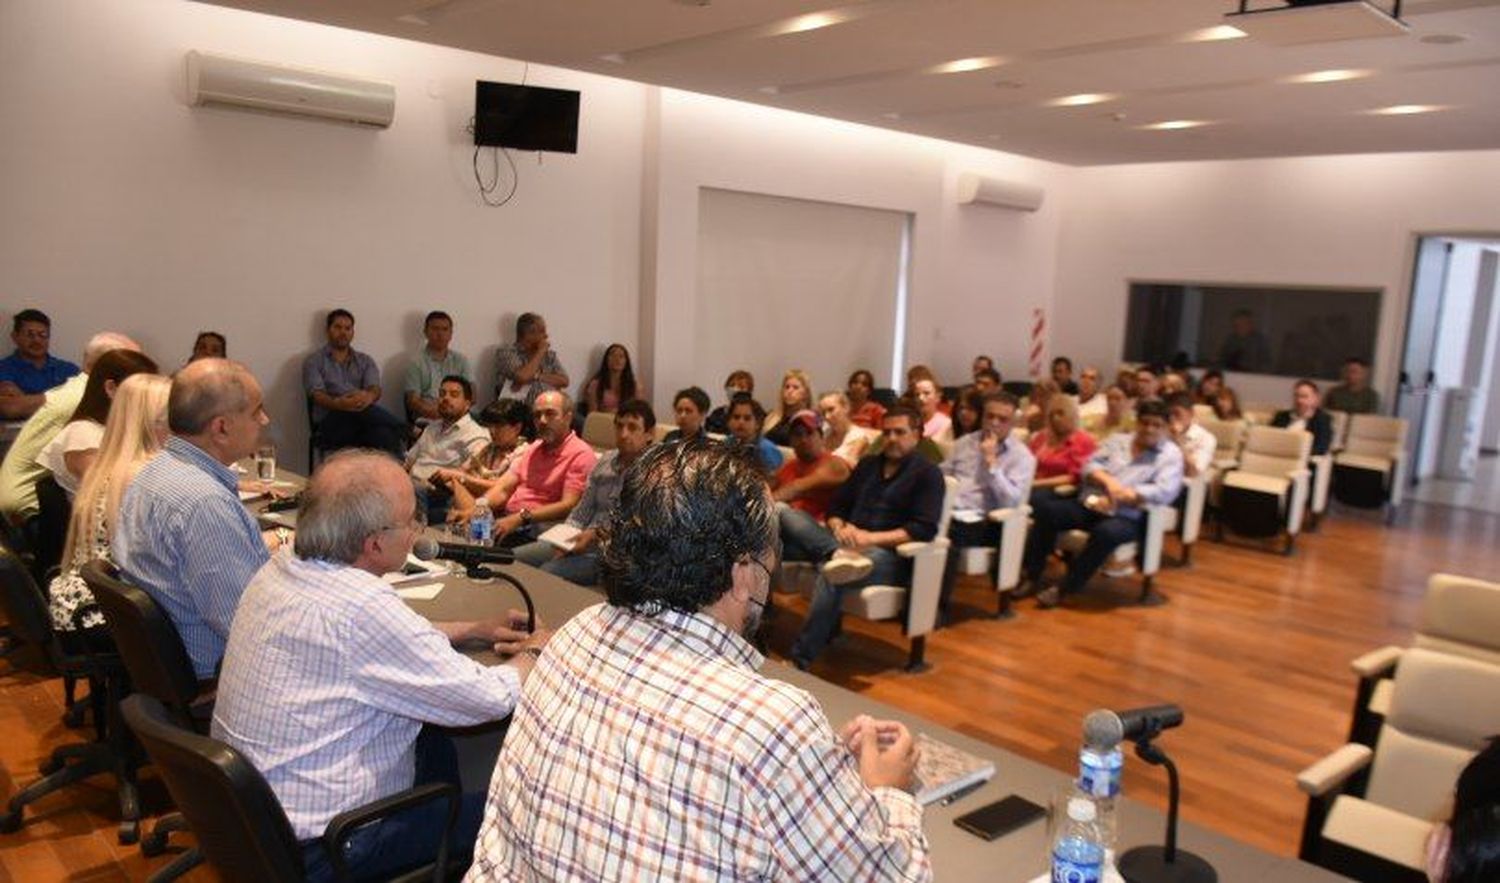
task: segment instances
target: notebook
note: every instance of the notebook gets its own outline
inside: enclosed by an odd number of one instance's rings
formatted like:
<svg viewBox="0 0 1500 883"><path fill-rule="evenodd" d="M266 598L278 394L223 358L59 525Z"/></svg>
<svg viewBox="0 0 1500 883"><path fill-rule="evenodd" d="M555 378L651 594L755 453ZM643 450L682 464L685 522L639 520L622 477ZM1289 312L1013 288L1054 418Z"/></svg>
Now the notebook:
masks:
<svg viewBox="0 0 1500 883"><path fill-rule="evenodd" d="M925 806L972 785L984 782L993 777L996 771L993 763L934 739L920 732L916 739L919 756L913 784L913 790L919 803Z"/></svg>

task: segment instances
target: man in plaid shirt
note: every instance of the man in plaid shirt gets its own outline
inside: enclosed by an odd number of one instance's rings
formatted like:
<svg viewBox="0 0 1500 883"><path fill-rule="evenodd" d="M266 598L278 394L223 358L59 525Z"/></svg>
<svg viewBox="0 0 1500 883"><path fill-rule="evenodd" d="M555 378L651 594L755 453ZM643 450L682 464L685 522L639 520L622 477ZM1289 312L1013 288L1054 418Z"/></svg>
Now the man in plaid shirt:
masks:
<svg viewBox="0 0 1500 883"><path fill-rule="evenodd" d="M857 718L836 734L808 692L758 674L763 658L746 639L759 627L777 561L775 509L752 449L693 441L651 449L626 473L614 514L601 532L601 565L608 601L580 613L557 632L538 661L518 706L493 776L469 881L576 880L931 880L929 853L917 801L906 791L916 760L912 737L900 723Z"/></svg>

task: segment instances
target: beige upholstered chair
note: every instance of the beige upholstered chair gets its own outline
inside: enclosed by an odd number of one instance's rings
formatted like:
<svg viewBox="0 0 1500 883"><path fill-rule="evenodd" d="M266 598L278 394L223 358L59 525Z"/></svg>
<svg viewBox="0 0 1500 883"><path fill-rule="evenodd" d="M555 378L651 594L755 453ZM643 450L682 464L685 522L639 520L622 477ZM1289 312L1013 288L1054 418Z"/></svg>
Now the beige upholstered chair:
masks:
<svg viewBox="0 0 1500 883"><path fill-rule="evenodd" d="M995 547L967 547L960 559L961 572L967 575L989 573L991 562L998 556L998 566L996 570L997 618L1009 618L1014 615L1011 610L1012 594L1020 582L1026 539L1032 511L1029 505L1023 504L1018 506L992 510L984 517L1000 526L1000 537Z"/></svg>
<svg viewBox="0 0 1500 883"><path fill-rule="evenodd" d="M1165 599L1154 591L1154 577L1161 568L1165 539L1170 532L1178 535L1182 549L1181 564L1190 562L1192 546L1199 537L1207 496L1207 487L1205 475L1184 478L1185 503L1181 512L1173 505L1145 506L1146 521L1142 541L1122 544L1112 554L1112 563L1119 567L1135 563L1143 580L1139 603L1146 605L1162 604ZM1087 543L1089 535L1085 530L1071 530L1059 537L1058 548L1066 554L1075 555L1081 552Z"/></svg>
<svg viewBox="0 0 1500 883"><path fill-rule="evenodd" d="M897 547L897 554L912 560L911 586L872 585L843 593L842 611L871 620L900 619L911 645L906 671L919 672L928 668L925 658L925 637L935 628L948 547L947 532L957 480L946 477L943 506L936 536L929 542L909 542ZM787 562L783 568L783 591L799 591L809 598L815 590L817 570L814 565L803 562Z"/></svg>
<svg viewBox="0 0 1500 883"><path fill-rule="evenodd" d="M595 411L585 416L582 434L583 440L594 448L598 453L615 448L614 419L614 412Z"/></svg>
<svg viewBox="0 0 1500 883"><path fill-rule="evenodd" d="M1411 647L1473 659L1500 666L1500 583L1438 572L1429 578ZM1350 664L1359 678L1349 742L1374 744L1382 720L1390 708L1393 677L1406 650L1395 646L1387 646L1365 653Z"/></svg>
<svg viewBox="0 0 1500 883"><path fill-rule="evenodd" d="M654 441L658 443L662 442L668 434L677 429L676 424L671 424L658 422L655 426L653 432Z"/></svg>
<svg viewBox="0 0 1500 883"><path fill-rule="evenodd" d="M1303 431L1255 425L1250 427L1237 465L1223 473L1220 485L1220 509L1217 527L1221 537L1225 526L1243 535L1267 537L1279 534L1285 537L1285 553L1293 552L1295 536L1300 532L1310 490L1309 458L1313 436Z"/></svg>
<svg viewBox="0 0 1500 883"><path fill-rule="evenodd" d="M1453 788L1460 771L1492 735L1500 731L1500 666L1423 649L1408 650L1394 680L1390 709L1375 748L1349 743L1301 772L1296 781L1309 800L1298 857L1359 880L1401 880L1423 867L1425 840L1432 827L1449 813Z"/></svg>
<svg viewBox="0 0 1500 883"><path fill-rule="evenodd" d="M1386 507L1387 520L1392 519L1401 502L1407 479L1405 445L1408 423L1402 419L1376 415L1358 414L1351 417L1343 449L1333 457L1333 495L1342 503L1363 508Z"/></svg>

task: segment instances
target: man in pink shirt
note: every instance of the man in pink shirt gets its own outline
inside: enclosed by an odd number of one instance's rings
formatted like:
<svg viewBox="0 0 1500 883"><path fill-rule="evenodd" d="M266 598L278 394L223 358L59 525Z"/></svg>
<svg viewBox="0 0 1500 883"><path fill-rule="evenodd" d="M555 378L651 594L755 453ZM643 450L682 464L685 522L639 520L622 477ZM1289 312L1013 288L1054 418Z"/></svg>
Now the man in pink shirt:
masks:
<svg viewBox="0 0 1500 883"><path fill-rule="evenodd" d="M497 544L509 547L531 542L551 523L565 519L580 499L597 458L592 448L571 430L574 406L566 392L549 391L538 395L533 405L533 416L537 433L537 443L531 446L501 479L500 484L490 495L497 513L504 512L496 521L494 532Z"/></svg>

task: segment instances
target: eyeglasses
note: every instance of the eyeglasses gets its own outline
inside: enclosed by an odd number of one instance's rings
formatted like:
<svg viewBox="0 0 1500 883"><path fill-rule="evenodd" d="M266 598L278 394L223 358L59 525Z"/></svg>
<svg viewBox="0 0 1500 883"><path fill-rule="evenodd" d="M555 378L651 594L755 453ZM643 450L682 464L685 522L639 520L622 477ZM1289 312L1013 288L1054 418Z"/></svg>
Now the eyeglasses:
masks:
<svg viewBox="0 0 1500 883"><path fill-rule="evenodd" d="M378 531L383 531L404 529L410 529L414 532L420 532L426 528L427 524L427 517L425 512L419 507L407 522L382 526Z"/></svg>

